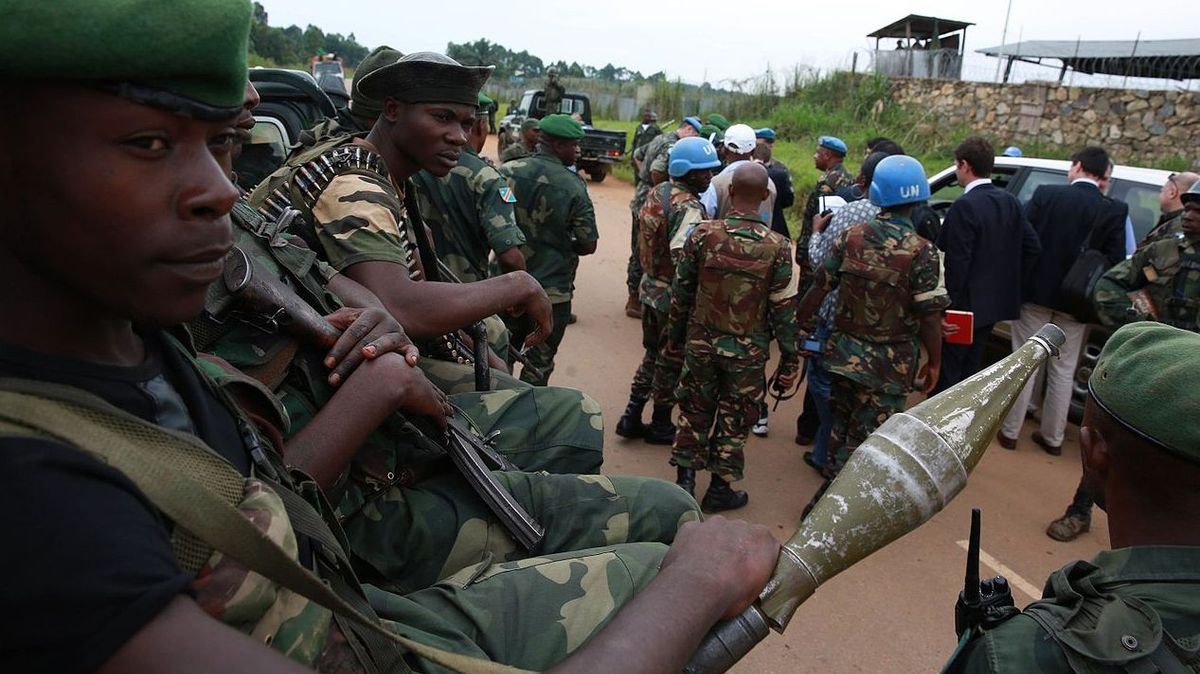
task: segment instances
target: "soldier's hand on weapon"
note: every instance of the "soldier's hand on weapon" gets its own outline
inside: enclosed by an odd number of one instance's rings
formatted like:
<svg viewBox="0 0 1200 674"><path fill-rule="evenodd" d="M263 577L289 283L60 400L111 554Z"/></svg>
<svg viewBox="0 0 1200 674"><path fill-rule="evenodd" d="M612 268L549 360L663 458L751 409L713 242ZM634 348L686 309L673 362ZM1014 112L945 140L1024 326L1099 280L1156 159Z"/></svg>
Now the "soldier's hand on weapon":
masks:
<svg viewBox="0 0 1200 674"><path fill-rule="evenodd" d="M506 311L513 316L520 316L525 315L536 323L536 329L526 337L523 348L537 346L546 340L553 330L552 306L545 291L534 277L526 272L509 272L513 274L521 274L526 278L528 285L527 292L523 293L523 299L521 303L513 305Z"/></svg>
<svg viewBox="0 0 1200 674"><path fill-rule="evenodd" d="M772 378L774 382L774 386L775 390L781 393L789 391L792 387L796 385L799 374L799 368L794 364L788 364L780 363L777 367L775 373Z"/></svg>
<svg viewBox="0 0 1200 674"><path fill-rule="evenodd" d="M813 216L812 221L812 231L815 233L822 233L831 221L833 216L833 211L828 210L823 213L819 213Z"/></svg>
<svg viewBox="0 0 1200 674"><path fill-rule="evenodd" d="M693 577L698 591L722 594L726 608L722 620L735 617L751 605L766 584L775 568L781 546L766 527L739 520L728 520L720 516L714 516L702 522L690 522L681 527L660 566L660 573L686 573Z"/></svg>
<svg viewBox="0 0 1200 674"><path fill-rule="evenodd" d="M365 359L373 359L385 353L395 352L401 355L410 366L415 366L419 357L418 349L409 339L400 325L389 312L381 308L353 308L345 307L325 316L329 323L343 332L325 358L324 365L331 370L328 380L332 386L339 386Z"/></svg>
<svg viewBox="0 0 1200 674"><path fill-rule="evenodd" d="M406 376L399 383L399 409L412 414L428 417L432 421L442 430L447 429L447 417L454 414L454 410L446 394L431 383L419 368L412 367L407 369Z"/></svg>

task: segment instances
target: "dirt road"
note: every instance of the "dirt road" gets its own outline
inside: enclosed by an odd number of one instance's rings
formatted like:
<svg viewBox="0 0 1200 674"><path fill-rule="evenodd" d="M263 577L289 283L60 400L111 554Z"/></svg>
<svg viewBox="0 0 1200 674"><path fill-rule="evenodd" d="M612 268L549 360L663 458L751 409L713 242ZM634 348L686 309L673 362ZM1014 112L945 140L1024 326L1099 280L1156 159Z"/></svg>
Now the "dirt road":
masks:
<svg viewBox="0 0 1200 674"><path fill-rule="evenodd" d="M949 507L925 525L830 581L802 606L784 635L773 634L733 671L772 674L804 672L937 672L955 646L953 606L962 584L970 507L983 508L983 573L986 577L1002 572L1011 582L1018 607L1037 597L1047 574L1074 559L1089 558L1108 543L1105 514L1095 511L1092 531L1071 544L1056 543L1043 534L1046 524L1069 504L1080 474L1076 427L1070 426L1062 457L1049 457L1027 438L1036 427L1028 423L1016 452L1006 451L993 443L965 489ZM584 389L602 404L606 420L606 473L648 475L674 480L674 471L667 463L670 449L618 438L611 432L627 401L629 383L641 355L639 322L624 316L625 268L628 252L631 186L611 178L601 184L589 184L600 231L599 252L581 261L574 304L579 323L568 328L551 383ZM803 449L792 443L800 396L781 405L772 418L769 438L750 438L747 448L747 478L737 486L750 492L750 504L735 515L770 527L782 541L795 531L801 511L821 481L801 460ZM484 152L495 157L494 145Z"/></svg>

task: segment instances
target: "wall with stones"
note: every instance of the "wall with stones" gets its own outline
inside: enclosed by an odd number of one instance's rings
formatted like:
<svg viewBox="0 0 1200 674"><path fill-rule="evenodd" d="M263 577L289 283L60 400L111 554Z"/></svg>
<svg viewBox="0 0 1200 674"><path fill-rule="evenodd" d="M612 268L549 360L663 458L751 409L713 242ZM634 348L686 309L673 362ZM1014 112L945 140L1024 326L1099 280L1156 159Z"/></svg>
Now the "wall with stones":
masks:
<svg viewBox="0 0 1200 674"><path fill-rule="evenodd" d="M1032 83L1004 85L978 82L892 79L892 100L929 114L931 123L965 126L989 138L998 148L1011 144L1033 143L1058 145L1070 150L1090 143L1105 146L1117 163L1152 166L1166 158L1183 157L1194 167L1200 167L1200 93L1071 87L1047 83Z"/></svg>

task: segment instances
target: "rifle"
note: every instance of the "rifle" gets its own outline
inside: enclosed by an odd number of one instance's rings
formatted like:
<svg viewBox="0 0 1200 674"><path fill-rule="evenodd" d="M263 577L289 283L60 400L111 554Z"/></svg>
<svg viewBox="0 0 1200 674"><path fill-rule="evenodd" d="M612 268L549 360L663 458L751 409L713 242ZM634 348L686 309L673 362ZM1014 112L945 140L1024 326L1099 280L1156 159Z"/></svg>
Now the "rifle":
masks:
<svg viewBox="0 0 1200 674"><path fill-rule="evenodd" d="M342 333L293 291L260 267L240 248L234 247L227 256L222 284L231 301L227 305L229 314L265 330L283 333L315 348L329 349ZM515 466L469 430L462 419L448 416L446 433L431 432L426 423L420 430L445 452L470 485L521 545L532 553L544 538L544 529L492 475L491 470L518 470ZM477 339L475 343L486 345L486 341ZM267 320L252 320L267 315Z"/></svg>

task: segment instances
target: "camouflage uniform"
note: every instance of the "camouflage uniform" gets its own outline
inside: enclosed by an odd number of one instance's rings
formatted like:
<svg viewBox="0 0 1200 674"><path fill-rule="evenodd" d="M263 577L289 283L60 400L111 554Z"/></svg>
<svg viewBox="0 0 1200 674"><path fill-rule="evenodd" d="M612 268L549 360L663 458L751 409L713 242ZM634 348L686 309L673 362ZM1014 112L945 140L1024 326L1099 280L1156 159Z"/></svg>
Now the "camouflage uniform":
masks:
<svg viewBox="0 0 1200 674"><path fill-rule="evenodd" d="M1093 297L1098 316L1104 325L1113 327L1137 320L1155 320L1183 329L1200 332L1200 235L1178 235L1157 240L1138 249L1132 257L1119 263L1105 273L1097 283ZM1144 290L1157 314L1157 318L1135 309L1128 293Z"/></svg>
<svg viewBox="0 0 1200 674"><path fill-rule="evenodd" d="M360 579L403 593L424 587L469 564L477 564L490 555L499 560L517 560L529 554L518 549L494 515L460 475L443 467L440 449L416 426L398 413L379 427L359 450L333 496ZM669 542L681 520L694 516L694 504L669 484L641 478L601 478L591 475L497 472L498 479L548 531L539 552L556 553L630 541ZM596 473L600 467L603 432L598 403L572 389L539 388L453 395L451 399L482 437L497 432L494 442L501 452L523 470ZM336 392L325 382L324 353L275 333L267 333L239 321L228 320L207 348L219 357L266 383L279 397L291 422L286 432L288 438L303 429ZM306 300L325 313L338 305L323 284L332 274L305 248L253 234L258 224L240 203L235 215L237 243L269 273L288 280ZM240 380L214 371L222 385L238 387Z"/></svg>
<svg viewBox="0 0 1200 674"><path fill-rule="evenodd" d="M1183 208L1178 210L1162 214L1155 225L1145 236L1142 241L1138 244L1138 248L1142 248L1160 240L1174 237L1183 233L1182 224Z"/></svg>
<svg viewBox="0 0 1200 674"><path fill-rule="evenodd" d="M812 218L818 213L820 197L836 194L839 190L853 185L854 179L841 162L828 170L817 182L812 192L808 195L801 223L800 234L797 240L796 253L796 261L800 268L799 288L807 288L811 282L815 269L808 259L808 241L812 234Z"/></svg>
<svg viewBox="0 0 1200 674"><path fill-rule="evenodd" d="M798 365L795 301L796 291L789 241L768 229L758 214L736 214L721 220L701 222L684 243L673 284L669 325L670 343L685 346L684 366L677 392L681 414L670 463L682 468L706 469L727 482L743 478L745 440L758 414L758 405L763 393L764 369L772 333L780 346L782 367L794 372Z"/></svg>
<svg viewBox="0 0 1200 674"><path fill-rule="evenodd" d="M301 147L283 166L256 187L250 197L251 205L272 220L284 203L302 212L288 230L298 235L319 257L339 273L360 262L379 261L402 265L412 280L439 279L432 247L424 234L425 228L411 184L395 185L381 156L368 145L359 143L359 135L334 136L310 147ZM433 383L448 393L474 390L473 366L460 362L461 355L449 349L441 338L421 345L425 359L423 369ZM495 369L491 370L492 388L521 387L516 379ZM491 344L496 350L506 351L504 340Z"/></svg>
<svg viewBox="0 0 1200 674"><path fill-rule="evenodd" d="M635 374L631 388L631 399L644 401L652 398L658 406L674 404L674 392L682 365L681 360L667 352L667 322L671 304L671 287L675 274L675 261L679 256L687 236L704 218L704 210L696 195L680 182L672 180L654 190L641 208L639 229L641 265L644 270L640 284L639 299L643 305L642 342L645 352ZM669 211L664 215L664 205Z"/></svg>
<svg viewBox="0 0 1200 674"><path fill-rule="evenodd" d="M573 249L573 244L597 241L598 235L593 207L584 181L554 156L540 151L533 156L504 164L499 169L517 198L516 219L527 240L523 248L529 272L541 283L553 305L554 329L544 343L530 349L527 356L534 368L522 368L521 381L544 386L554 370L554 357L563 338L569 316L579 258ZM534 326L526 316L509 321L514 346L522 344Z"/></svg>
<svg viewBox="0 0 1200 674"><path fill-rule="evenodd" d="M499 161L502 163L530 156L532 153L528 147L519 139L511 143L499 154Z"/></svg>
<svg viewBox="0 0 1200 674"><path fill-rule="evenodd" d="M678 140L678 134L674 131L656 136L643 145L635 147L631 154L642 167L635 174L635 194L630 203L631 215L631 252L627 267L627 288L630 295L638 295L643 272L639 250L639 214L642 204L653 185L651 177L651 167L656 163L660 166L659 170L663 175L667 175L666 158L672 145Z"/></svg>
<svg viewBox="0 0 1200 674"><path fill-rule="evenodd" d="M488 259L491 252L498 254L525 243L525 238L516 224L513 213L514 195L496 170L490 166L469 146L462 151L458 165L446 176L437 178L423 170L412 178L422 216L431 229L438 257L461 281L470 282L489 278Z"/></svg>
<svg viewBox="0 0 1200 674"><path fill-rule="evenodd" d="M830 446L833 465L842 465L853 450L890 415L904 408L906 394L913 389L920 356L919 331L921 317L947 308L949 296L939 282L940 266L937 248L915 233L911 220L882 211L872 222L855 225L839 236L823 265L819 267L813 283L827 291L839 287L834 323L835 329L823 360L833 377L830 401L834 418Z"/></svg>
<svg viewBox="0 0 1200 674"><path fill-rule="evenodd" d="M558 80L548 80L545 85L543 90L545 111L546 115L555 114L561 112L561 103L565 95L565 88Z"/></svg>

